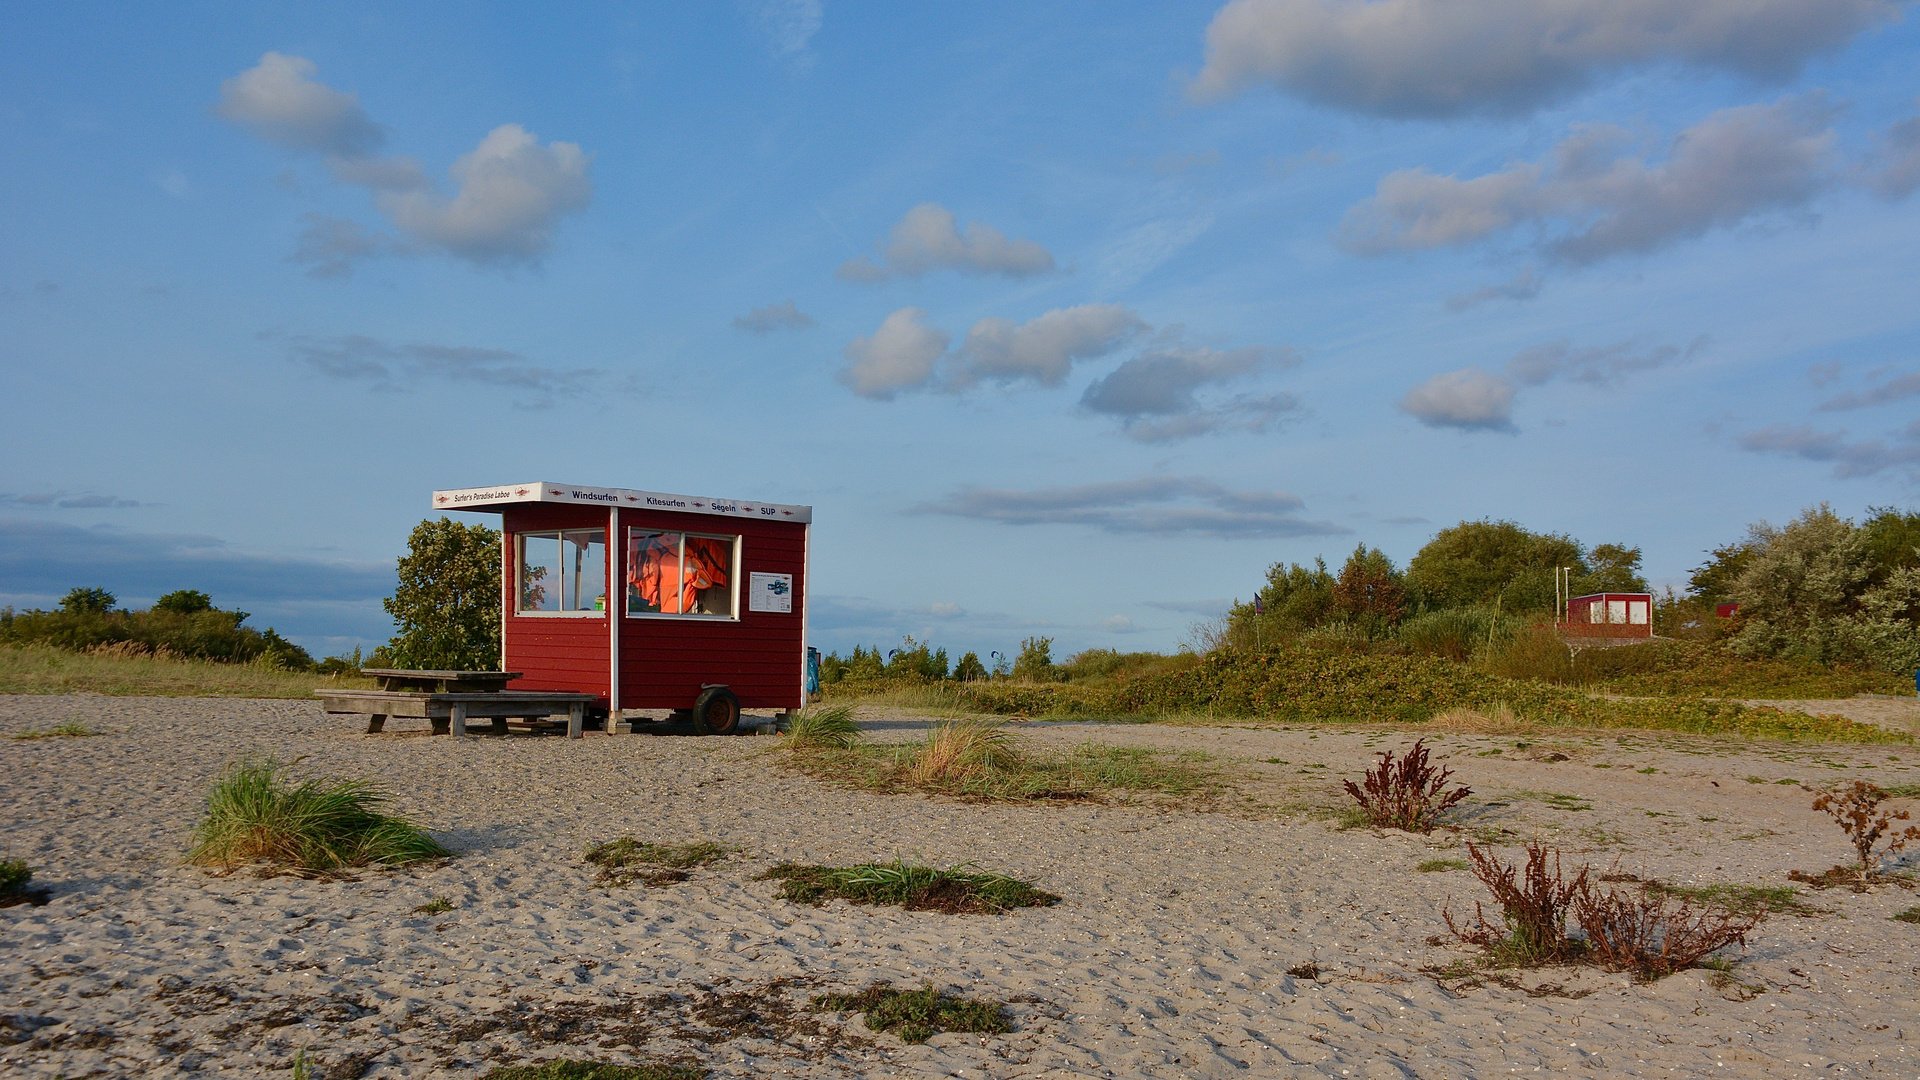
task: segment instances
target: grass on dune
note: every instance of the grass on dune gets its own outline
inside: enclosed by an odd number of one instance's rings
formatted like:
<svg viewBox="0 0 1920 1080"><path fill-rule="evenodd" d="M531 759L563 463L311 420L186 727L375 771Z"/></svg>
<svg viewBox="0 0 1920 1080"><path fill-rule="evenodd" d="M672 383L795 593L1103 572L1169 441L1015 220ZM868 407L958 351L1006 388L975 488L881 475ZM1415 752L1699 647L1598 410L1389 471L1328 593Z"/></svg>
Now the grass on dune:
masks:
<svg viewBox="0 0 1920 1080"><path fill-rule="evenodd" d="M544 1062L536 1065L505 1066L493 1069L481 1076L480 1080L705 1080L709 1075L707 1070L692 1066L650 1063L639 1065L622 1065L570 1059Z"/></svg>
<svg viewBox="0 0 1920 1080"><path fill-rule="evenodd" d="M998 800L1104 798L1118 792L1154 794L1179 798L1216 796L1227 786L1207 754L1147 747L1126 747L1087 742L1066 751L1036 750L989 718L949 721L934 726L920 742L871 744L856 738L845 744L790 744L792 765L816 778L877 791L917 790L931 793Z"/></svg>
<svg viewBox="0 0 1920 1080"><path fill-rule="evenodd" d="M196 831L196 841L187 858L190 863L228 868L255 862L285 872L325 875L365 866L396 866L448 856L451 852L414 824L382 810L392 796L367 780L312 777L294 779L288 766L269 759L249 760L233 765L209 790L206 814Z"/></svg>
<svg viewBox="0 0 1920 1080"><path fill-rule="evenodd" d="M816 747L845 748L853 746L861 735L853 716L853 705L843 703L830 705L814 704L803 710L793 718L786 733L787 745L791 747Z"/></svg>
<svg viewBox="0 0 1920 1080"><path fill-rule="evenodd" d="M17 741L67 737L85 737L100 734L76 720L69 720L49 729L28 728L15 734L11 737Z"/></svg>
<svg viewBox="0 0 1920 1080"><path fill-rule="evenodd" d="M228 697L311 699L314 689L334 686L374 689L373 679L300 674L262 666L147 656L134 657L72 652L40 645L0 645L0 694L52 694L90 692L113 696Z"/></svg>
<svg viewBox="0 0 1920 1080"><path fill-rule="evenodd" d="M864 1013L863 1022L870 1031L893 1033L906 1043L923 1043L934 1034L948 1032L1003 1034L1013 1029L1002 1013L1003 1005L998 1002L971 999L948 994L926 983L921 990L900 990L883 981L874 983L859 993L818 995L809 1000L815 1009Z"/></svg>
<svg viewBox="0 0 1920 1080"><path fill-rule="evenodd" d="M638 841L630 836L597 844L586 851L585 860L601 868L595 884L605 887L624 887L638 881L651 887L686 880L689 870L723 859L734 852L735 848L716 842L693 842L682 844L660 844Z"/></svg>
<svg viewBox="0 0 1920 1080"><path fill-rule="evenodd" d="M782 862L759 877L783 882L778 897L792 902L819 905L836 897L856 904L895 905L911 910L932 910L960 914L1000 914L1021 907L1046 906L1059 902L1060 897L1008 876L978 871L968 864L942 869L897 860L892 863L875 863L846 867L809 866Z"/></svg>

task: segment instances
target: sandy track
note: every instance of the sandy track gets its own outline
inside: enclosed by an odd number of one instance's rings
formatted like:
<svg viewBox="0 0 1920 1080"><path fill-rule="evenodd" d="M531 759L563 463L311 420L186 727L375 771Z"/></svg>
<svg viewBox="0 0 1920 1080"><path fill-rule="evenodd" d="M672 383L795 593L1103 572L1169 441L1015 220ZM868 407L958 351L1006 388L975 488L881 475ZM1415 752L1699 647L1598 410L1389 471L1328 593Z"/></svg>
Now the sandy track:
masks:
<svg viewBox="0 0 1920 1080"><path fill-rule="evenodd" d="M452 740L401 730L372 738L302 702L66 697L0 697L0 736L77 719L108 735L0 742L5 849L37 866L51 903L0 909L0 1076L268 1075L308 1046L327 1076L475 1076L493 1064L568 1054L696 1060L719 1076L1456 1077L1562 1072L1625 1076L1917 1074L1920 927L1888 918L1920 897L1897 889L1809 896L1831 914L1765 923L1724 989L1696 970L1647 986L1585 968L1527 971L1473 989L1420 972L1466 954L1432 943L1448 895L1470 905L1480 887L1464 872L1415 873L1420 860L1459 853L1459 832L1420 837L1337 829L1300 808L1335 805L1337 781L1407 735L1367 730L1021 724L1037 743L1099 741L1205 750L1248 782L1215 811L1138 805L989 805L842 790L781 771L770 739L613 736ZM1438 743L1475 795L1465 828L1512 844L1539 835L1595 861L1675 883L1784 884L1788 869L1820 870L1846 857L1844 839L1788 780L1920 782L1913 748L1785 747L1641 734L1586 738L1447 736ZM328 773L374 776L462 856L441 867L334 882L213 876L178 863L206 786L231 759L270 753ZM756 873L778 860L847 864L899 854L942 865L970 860L1066 896L1061 906L990 918L781 903ZM795 1007L806 995L883 978L1010 1000L1018 1031L1002 1037L943 1035L918 1048ZM626 834L653 841L720 840L746 853L661 889L596 890L579 855L588 843ZM908 737L920 720L879 714L865 718L877 737ZM457 906L435 917L412 912L435 895ZM1313 961L1318 979L1287 974Z"/></svg>

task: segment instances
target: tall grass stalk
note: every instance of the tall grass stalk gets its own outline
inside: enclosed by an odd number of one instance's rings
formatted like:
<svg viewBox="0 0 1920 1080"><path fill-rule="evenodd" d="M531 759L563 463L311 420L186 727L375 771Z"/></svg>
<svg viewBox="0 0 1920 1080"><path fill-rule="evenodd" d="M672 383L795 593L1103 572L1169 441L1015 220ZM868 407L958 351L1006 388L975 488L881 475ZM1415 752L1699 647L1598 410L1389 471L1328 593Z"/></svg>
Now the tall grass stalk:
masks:
<svg viewBox="0 0 1920 1080"><path fill-rule="evenodd" d="M249 760L234 764L209 790L206 815L196 830L196 843L187 856L189 863L226 867L255 862L297 873L328 874L359 866L396 866L451 855L450 851L408 820L382 812L392 796L366 780L311 777L295 780L286 766L270 759Z"/></svg>

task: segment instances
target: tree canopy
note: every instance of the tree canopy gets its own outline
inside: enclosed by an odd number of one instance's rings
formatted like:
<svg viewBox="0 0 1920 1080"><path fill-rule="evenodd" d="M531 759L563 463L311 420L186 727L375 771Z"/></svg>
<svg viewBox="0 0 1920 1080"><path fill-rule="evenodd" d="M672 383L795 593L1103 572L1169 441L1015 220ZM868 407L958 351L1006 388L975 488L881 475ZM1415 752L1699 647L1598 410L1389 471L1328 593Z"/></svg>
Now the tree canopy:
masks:
<svg viewBox="0 0 1920 1080"><path fill-rule="evenodd" d="M387 646L387 658L398 667L459 670L495 670L499 668L502 595L500 532L482 526L462 524L443 517L418 524L409 536L409 553L397 561L398 585L394 595L382 604L400 627Z"/></svg>

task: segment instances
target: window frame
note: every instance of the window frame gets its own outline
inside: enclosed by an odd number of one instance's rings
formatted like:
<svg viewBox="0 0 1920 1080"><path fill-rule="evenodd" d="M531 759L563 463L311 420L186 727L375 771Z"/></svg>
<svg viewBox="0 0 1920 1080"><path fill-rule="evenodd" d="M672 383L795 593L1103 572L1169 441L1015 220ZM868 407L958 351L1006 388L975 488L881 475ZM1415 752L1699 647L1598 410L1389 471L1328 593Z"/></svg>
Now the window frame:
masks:
<svg viewBox="0 0 1920 1080"><path fill-rule="evenodd" d="M603 582L612 575L612 553L607 544L606 527L596 528L583 528L529 529L514 533L514 562L515 576L513 584L514 617L537 618L605 618L610 614L609 610L596 610L592 608L547 610L529 609L522 606L524 595L522 587L526 568L525 542L527 538L552 538L559 542L564 553L567 534L598 534L605 554L602 570ZM562 583L567 575L564 560L560 568Z"/></svg>
<svg viewBox="0 0 1920 1080"><path fill-rule="evenodd" d="M627 525L621 553L622 567L628 574L633 569L627 564L633 549L632 539L635 533L655 535L672 534L680 536L680 580L684 580L685 558L685 541L689 538L731 541L731 562L728 585L731 614L723 614L634 611L629 609L630 589L623 572L620 591L622 617L629 619L652 619L739 622L740 615L741 568L744 562L744 536L740 534L712 534L654 525Z"/></svg>

